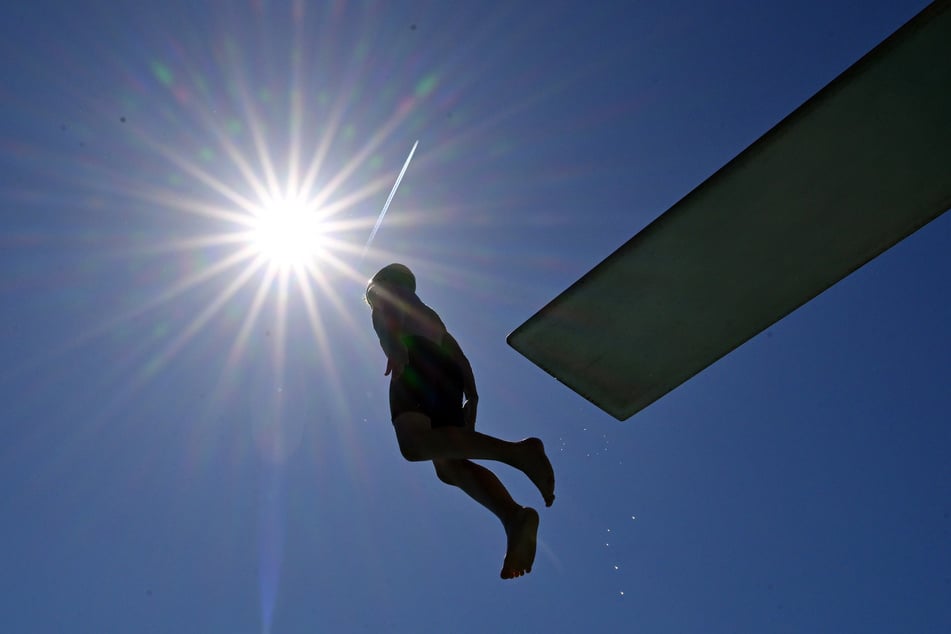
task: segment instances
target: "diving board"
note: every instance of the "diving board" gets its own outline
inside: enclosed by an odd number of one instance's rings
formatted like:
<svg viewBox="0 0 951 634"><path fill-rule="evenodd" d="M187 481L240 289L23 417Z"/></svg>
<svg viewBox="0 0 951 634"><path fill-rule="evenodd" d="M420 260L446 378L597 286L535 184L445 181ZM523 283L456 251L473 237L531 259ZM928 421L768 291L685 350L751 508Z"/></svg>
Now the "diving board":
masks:
<svg viewBox="0 0 951 634"><path fill-rule="evenodd" d="M506 341L516 350L570 388L621 421L627 419L946 211L951 205L951 0L934 2L512 332Z"/></svg>

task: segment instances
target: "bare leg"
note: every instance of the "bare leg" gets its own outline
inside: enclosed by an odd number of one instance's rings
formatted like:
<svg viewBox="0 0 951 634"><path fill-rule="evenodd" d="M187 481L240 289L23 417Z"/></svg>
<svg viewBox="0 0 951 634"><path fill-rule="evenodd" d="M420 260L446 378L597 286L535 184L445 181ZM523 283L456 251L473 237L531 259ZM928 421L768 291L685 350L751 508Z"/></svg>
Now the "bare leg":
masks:
<svg viewBox="0 0 951 634"><path fill-rule="evenodd" d="M439 459L433 461L438 478L445 483L459 488L480 504L489 510L505 525L511 522L522 508L513 499L507 490L495 474L488 469L467 460Z"/></svg>
<svg viewBox="0 0 951 634"><path fill-rule="evenodd" d="M515 578L531 572L535 556L538 521L538 514L534 509L522 507L515 502L499 479L488 469L467 460L451 459L433 460L437 475L444 482L458 487L497 516L505 528L507 539L507 549L500 576L505 579Z"/></svg>
<svg viewBox="0 0 951 634"><path fill-rule="evenodd" d="M457 427L432 428L428 417L420 413L404 413L393 422L402 455L408 460L414 461L433 460L457 460L480 459L500 461L524 472L539 489L548 507L554 501L554 474L540 439L531 438L516 442L505 441L476 431Z"/></svg>

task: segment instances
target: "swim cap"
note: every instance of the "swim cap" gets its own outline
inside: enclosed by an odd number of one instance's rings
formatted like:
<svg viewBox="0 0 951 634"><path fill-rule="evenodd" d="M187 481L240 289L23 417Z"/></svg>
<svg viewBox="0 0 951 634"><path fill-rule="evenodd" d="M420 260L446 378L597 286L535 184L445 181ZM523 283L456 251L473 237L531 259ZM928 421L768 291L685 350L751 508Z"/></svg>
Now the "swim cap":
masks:
<svg viewBox="0 0 951 634"><path fill-rule="evenodd" d="M411 291L415 292L416 288L416 280L414 275L408 267L399 263L393 263L384 267L373 276L370 283L388 283L406 288Z"/></svg>
<svg viewBox="0 0 951 634"><path fill-rule="evenodd" d="M416 289L416 280L414 275L408 267L399 263L393 263L384 267L375 274L368 284L366 292L367 294L367 301L369 301L369 294L371 287L375 284L389 284L407 289L414 293Z"/></svg>

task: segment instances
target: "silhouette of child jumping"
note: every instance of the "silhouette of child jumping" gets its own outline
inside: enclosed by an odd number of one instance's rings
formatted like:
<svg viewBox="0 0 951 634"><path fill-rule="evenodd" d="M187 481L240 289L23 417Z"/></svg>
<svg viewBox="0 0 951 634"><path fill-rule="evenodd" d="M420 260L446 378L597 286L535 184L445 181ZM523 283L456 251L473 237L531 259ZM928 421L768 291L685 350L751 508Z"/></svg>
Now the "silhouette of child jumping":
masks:
<svg viewBox="0 0 951 634"><path fill-rule="evenodd" d="M457 342L449 332L436 312L422 302L416 293L416 278L407 266L395 263L382 268L371 280L366 291L366 301L372 310L372 323L387 359L385 374L390 376L389 398L392 421L402 456L409 461L432 461L439 479L462 490L497 516L502 523L507 537L507 548L501 571L502 579L516 578L531 572L535 556L539 516L535 509L518 505L492 471L470 461L475 459L500 461L522 471L538 487L547 507L554 502L554 473L541 440L533 437L516 442L506 441L475 431L478 395L471 365Z"/></svg>

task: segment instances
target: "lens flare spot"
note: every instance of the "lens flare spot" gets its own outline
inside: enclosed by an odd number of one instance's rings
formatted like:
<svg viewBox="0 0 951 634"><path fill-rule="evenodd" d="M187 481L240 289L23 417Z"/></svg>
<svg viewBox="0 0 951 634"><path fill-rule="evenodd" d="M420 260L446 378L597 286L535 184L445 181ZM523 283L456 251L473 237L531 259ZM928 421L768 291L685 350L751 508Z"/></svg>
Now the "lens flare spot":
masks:
<svg viewBox="0 0 951 634"><path fill-rule="evenodd" d="M435 88L438 82L438 76L433 73L425 77L418 82L415 89L415 96L422 98L428 96Z"/></svg>
<svg viewBox="0 0 951 634"><path fill-rule="evenodd" d="M154 61L151 66L154 75L163 85L168 86L172 84L173 80L173 75L170 69L165 65L158 61Z"/></svg>

